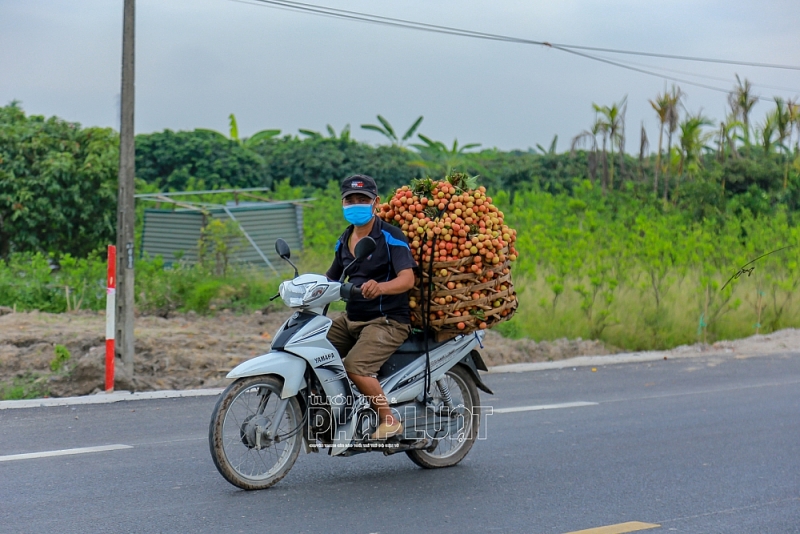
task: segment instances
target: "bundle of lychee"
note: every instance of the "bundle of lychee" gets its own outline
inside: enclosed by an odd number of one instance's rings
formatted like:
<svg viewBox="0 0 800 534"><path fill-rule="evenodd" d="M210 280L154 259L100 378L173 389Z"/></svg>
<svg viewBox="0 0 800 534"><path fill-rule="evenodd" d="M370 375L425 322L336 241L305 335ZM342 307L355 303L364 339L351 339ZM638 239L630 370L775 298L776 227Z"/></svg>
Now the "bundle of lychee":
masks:
<svg viewBox="0 0 800 534"><path fill-rule="evenodd" d="M484 186L477 187L477 179L461 173L453 173L440 182L429 178L412 181L411 185L401 186L387 203L381 205L378 215L384 220L401 228L408 239L412 252L420 267L420 276L410 294L412 326L423 328L423 314L427 315L427 325L435 331L439 340L476 330L489 328L510 318L516 310L517 300L511 279L511 263L518 257L515 249L516 231L504 224L504 215L492 202Z"/></svg>

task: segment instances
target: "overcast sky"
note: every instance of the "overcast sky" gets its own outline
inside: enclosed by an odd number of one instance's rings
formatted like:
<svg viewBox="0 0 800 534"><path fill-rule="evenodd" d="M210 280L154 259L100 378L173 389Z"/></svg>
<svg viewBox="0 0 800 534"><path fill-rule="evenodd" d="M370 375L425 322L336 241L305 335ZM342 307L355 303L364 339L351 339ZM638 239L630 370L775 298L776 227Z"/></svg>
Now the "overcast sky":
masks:
<svg viewBox="0 0 800 534"><path fill-rule="evenodd" d="M544 47L477 40L384 27L255 6L227 0L137 0L136 31L136 132L209 128L227 132L227 115L236 113L241 136L271 127L296 134L299 127L322 131L328 123L338 131L349 122L357 139L378 143L381 137L358 127L382 114L399 130L405 130L419 114L426 117L419 131L436 139L508 149L547 145L557 133L559 152L568 149L570 139L593 122L592 103L610 104L628 95L628 151L637 150L640 125L644 121L654 150L657 140L657 118L647 102L664 88L664 80L615 68ZM800 65L800 3L796 0L648 0L484 0L307 0L329 6L544 41L785 64ZM122 0L0 0L0 105L18 99L28 114L55 115L87 125L118 126L122 16ZM800 96L800 71L719 65L623 56L625 61L725 79L691 78L706 84L730 89L736 72L760 85L756 91L763 96ZM683 84L687 108L720 121L726 114L726 99L724 94ZM759 122L772 105L764 101L753 109Z"/></svg>

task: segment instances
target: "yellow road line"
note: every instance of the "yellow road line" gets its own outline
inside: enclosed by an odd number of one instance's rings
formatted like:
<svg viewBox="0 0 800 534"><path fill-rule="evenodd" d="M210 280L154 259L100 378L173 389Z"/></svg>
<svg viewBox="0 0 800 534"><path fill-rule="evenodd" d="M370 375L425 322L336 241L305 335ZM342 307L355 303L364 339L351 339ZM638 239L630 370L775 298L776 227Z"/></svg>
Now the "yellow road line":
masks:
<svg viewBox="0 0 800 534"><path fill-rule="evenodd" d="M656 528L660 528L660 525L647 523L636 521L628 522L576 531L570 532L565 534L621 534L638 531Z"/></svg>

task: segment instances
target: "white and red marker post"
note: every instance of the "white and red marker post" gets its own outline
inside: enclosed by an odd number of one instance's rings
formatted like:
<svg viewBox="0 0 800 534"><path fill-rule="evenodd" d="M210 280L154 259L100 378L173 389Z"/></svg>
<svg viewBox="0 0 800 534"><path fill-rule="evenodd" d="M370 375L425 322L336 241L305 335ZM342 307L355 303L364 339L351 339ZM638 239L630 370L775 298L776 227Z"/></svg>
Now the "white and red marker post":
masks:
<svg viewBox="0 0 800 534"><path fill-rule="evenodd" d="M115 326L115 304L116 282L116 247L109 244L108 249L107 288L106 321L106 344L105 367L105 392L111 392L114 388Z"/></svg>

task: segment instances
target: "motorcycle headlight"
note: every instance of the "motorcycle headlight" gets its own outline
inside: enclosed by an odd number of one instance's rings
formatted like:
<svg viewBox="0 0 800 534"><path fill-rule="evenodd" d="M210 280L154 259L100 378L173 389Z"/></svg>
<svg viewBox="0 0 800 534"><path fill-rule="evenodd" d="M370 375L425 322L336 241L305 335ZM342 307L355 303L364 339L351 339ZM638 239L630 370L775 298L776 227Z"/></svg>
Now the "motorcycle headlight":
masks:
<svg viewBox="0 0 800 534"><path fill-rule="evenodd" d="M279 293L283 301L290 307L298 307L303 305L303 302L308 286L313 286L314 284L309 284L297 285L291 282L284 282L280 284Z"/></svg>
<svg viewBox="0 0 800 534"><path fill-rule="evenodd" d="M323 295L326 291L329 285L325 284L321 284L317 285L312 283L311 287L307 288L304 299L304 303L309 303L317 299Z"/></svg>

